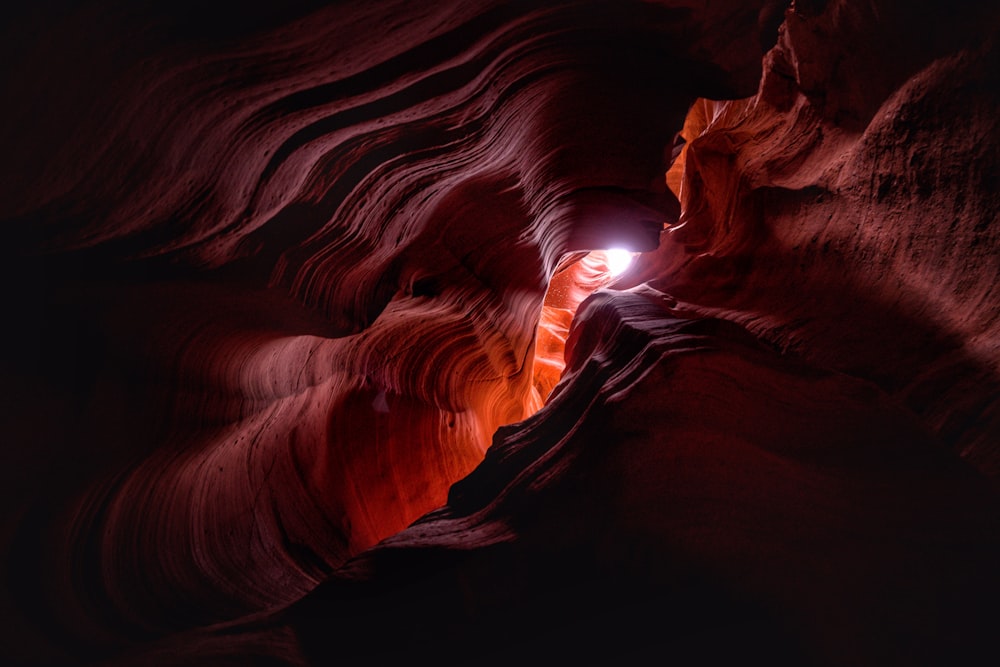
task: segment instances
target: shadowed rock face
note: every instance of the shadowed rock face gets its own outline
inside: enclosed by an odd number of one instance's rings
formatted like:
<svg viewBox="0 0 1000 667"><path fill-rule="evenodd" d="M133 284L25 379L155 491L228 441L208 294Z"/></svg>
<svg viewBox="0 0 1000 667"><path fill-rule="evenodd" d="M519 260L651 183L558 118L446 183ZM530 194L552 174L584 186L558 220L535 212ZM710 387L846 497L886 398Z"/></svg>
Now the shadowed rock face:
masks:
<svg viewBox="0 0 1000 667"><path fill-rule="evenodd" d="M3 31L6 57L1 210L5 230L4 491L4 652L15 664L328 664L344 660L506 664L514 660L730 662L751 655L790 665L966 664L991 652L1000 557L1000 385L998 11L988 7L882 2L711 3L622 1L377 3L233 5L209 16L199 4L59 3L15 11ZM605 279L585 251L616 246L645 251L627 275L576 305Z"/></svg>

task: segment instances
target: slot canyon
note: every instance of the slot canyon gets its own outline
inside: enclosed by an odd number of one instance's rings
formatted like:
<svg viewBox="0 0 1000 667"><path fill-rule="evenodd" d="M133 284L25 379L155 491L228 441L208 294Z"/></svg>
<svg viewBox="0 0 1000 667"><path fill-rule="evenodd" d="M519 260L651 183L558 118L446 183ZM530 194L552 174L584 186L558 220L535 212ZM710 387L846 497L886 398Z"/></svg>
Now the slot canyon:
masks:
<svg viewBox="0 0 1000 667"><path fill-rule="evenodd" d="M510 664L879 666L1000 665L1000 3L968 0L464 0L221 1L44 0L4 9L2 82L3 361L0 664L28 666ZM610 248L635 255L627 271L610 275Z"/></svg>

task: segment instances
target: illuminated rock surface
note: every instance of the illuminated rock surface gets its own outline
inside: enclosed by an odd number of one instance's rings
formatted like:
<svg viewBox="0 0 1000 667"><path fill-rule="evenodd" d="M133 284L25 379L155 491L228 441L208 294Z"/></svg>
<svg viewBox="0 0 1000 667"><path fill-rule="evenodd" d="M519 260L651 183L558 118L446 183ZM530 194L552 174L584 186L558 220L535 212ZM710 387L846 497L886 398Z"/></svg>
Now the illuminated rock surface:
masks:
<svg viewBox="0 0 1000 667"><path fill-rule="evenodd" d="M122 2L18 9L7 18L1 214L5 232L4 470L2 652L11 664L243 664L606 662L767 660L780 665L992 664L1000 556L1000 227L999 13L985 3L758 2L729 7L690 2L410 3L388 2L288 3L279 11L236 3L210 17L194 2L163 9ZM576 305L605 280L589 250L619 246L645 251L615 285Z"/></svg>

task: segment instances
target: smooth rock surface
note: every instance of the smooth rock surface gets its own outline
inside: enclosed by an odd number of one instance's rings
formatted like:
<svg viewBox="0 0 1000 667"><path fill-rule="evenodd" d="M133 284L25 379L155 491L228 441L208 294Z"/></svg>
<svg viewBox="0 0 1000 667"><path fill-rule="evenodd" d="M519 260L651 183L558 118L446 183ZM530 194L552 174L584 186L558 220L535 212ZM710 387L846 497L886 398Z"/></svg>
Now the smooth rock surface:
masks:
<svg viewBox="0 0 1000 667"><path fill-rule="evenodd" d="M994 664L1000 546L1000 227L1000 12L992 3L876 0L715 3L639 0L368 2L214 3L96 0L13 7L3 25L0 215L3 225L2 466L0 652L9 664L220 665L427 661L447 664L574 661L731 663L751 656L786 665ZM613 284L591 251L616 246L644 252Z"/></svg>

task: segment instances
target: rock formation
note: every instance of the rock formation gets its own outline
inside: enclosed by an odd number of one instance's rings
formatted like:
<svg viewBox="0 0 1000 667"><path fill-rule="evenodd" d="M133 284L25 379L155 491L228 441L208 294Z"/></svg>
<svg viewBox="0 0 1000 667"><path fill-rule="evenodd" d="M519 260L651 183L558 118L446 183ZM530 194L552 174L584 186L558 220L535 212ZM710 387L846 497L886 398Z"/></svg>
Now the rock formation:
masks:
<svg viewBox="0 0 1000 667"><path fill-rule="evenodd" d="M676 662L680 664L899 665L994 663L1000 552L1000 79L999 10L990 3L880 0L712 2L621 0L282 3L169 4L96 0L12 9L5 27L2 217L5 233L4 469L2 651L10 664L211 665L431 662L454 664ZM616 246L642 252L628 273L612 281L595 251Z"/></svg>

